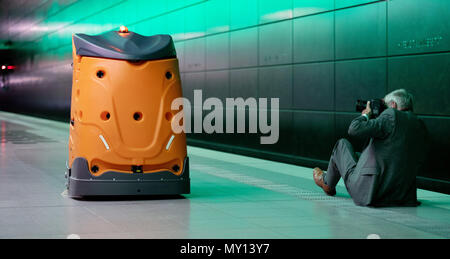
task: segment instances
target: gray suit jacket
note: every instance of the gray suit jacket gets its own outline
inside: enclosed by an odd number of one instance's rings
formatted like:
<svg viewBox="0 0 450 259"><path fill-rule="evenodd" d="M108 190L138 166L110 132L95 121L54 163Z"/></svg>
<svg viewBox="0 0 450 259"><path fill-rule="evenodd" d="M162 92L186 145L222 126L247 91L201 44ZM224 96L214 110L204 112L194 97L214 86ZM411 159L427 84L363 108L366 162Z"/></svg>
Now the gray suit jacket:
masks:
<svg viewBox="0 0 450 259"><path fill-rule="evenodd" d="M426 130L424 124L416 115L411 112L398 110L390 108L382 113L378 118L369 120L362 116L360 116L351 122L348 132L350 136L370 138L369 144L362 152L355 169L348 179L348 189L356 205L371 206L418 206L416 191L416 177L418 173L423 167L426 155Z"/></svg>

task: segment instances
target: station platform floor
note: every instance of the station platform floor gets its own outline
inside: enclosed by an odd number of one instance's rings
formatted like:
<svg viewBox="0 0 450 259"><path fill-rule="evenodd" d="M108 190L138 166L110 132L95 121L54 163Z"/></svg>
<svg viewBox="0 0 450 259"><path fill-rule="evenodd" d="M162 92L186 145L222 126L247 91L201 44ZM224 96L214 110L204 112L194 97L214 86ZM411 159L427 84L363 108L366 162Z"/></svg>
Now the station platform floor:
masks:
<svg viewBox="0 0 450 259"><path fill-rule="evenodd" d="M450 238L450 196L418 189L418 198L423 204L416 208L367 208L354 205L341 181L337 189L337 197L328 197L315 185L312 176L312 169L189 146L188 151L191 169L191 195L79 200L66 197L64 172L67 158L68 124L44 119L4 112L0 112L0 238L206 238L275 238L382 238Z"/></svg>

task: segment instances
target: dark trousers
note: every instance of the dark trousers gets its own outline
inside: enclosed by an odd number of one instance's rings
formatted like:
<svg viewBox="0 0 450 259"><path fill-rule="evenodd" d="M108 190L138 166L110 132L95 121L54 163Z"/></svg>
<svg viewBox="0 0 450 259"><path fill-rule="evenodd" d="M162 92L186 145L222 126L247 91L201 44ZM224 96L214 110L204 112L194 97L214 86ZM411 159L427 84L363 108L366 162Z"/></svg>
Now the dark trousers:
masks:
<svg viewBox="0 0 450 259"><path fill-rule="evenodd" d="M337 185L337 184L342 176L345 184L347 185L347 180L349 176L354 172L356 165L358 161L358 157L356 153L355 153L351 144L347 139L340 139L336 143L331 156L326 175L324 177L324 183L333 188Z"/></svg>

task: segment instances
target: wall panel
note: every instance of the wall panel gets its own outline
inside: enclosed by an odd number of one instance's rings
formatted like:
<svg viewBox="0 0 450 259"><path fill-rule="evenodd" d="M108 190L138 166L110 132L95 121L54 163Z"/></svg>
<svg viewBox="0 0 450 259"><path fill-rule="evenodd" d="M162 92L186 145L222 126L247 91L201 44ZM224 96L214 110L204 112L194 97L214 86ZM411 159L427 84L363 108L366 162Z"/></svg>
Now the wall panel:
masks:
<svg viewBox="0 0 450 259"><path fill-rule="evenodd" d="M290 109L292 106L292 68L291 64L286 66L278 66L259 68L259 81L258 98L279 98L280 109Z"/></svg>
<svg viewBox="0 0 450 259"><path fill-rule="evenodd" d="M234 69L230 71L230 97L235 98L240 97L246 99L252 97L258 96L258 68L245 68L243 69Z"/></svg>
<svg viewBox="0 0 450 259"><path fill-rule="evenodd" d="M335 12L336 20L335 34L336 40L336 58L340 59L361 58L378 56L382 56L386 55L386 2L379 2L369 5L358 6L354 8L340 10Z"/></svg>
<svg viewBox="0 0 450 259"><path fill-rule="evenodd" d="M292 63L292 20L291 20L281 22L267 25L259 26L259 65L270 65Z"/></svg>
<svg viewBox="0 0 450 259"><path fill-rule="evenodd" d="M307 110L323 110L330 111L334 110L334 95L335 91L334 86L334 63L330 62L325 63L300 64L293 67L293 108Z"/></svg>
<svg viewBox="0 0 450 259"><path fill-rule="evenodd" d="M230 49L231 53L230 56L230 63L231 67L235 68L240 67L250 67L258 65L258 28L250 28L248 29L235 31L230 33Z"/></svg>
<svg viewBox="0 0 450 259"><path fill-rule="evenodd" d="M323 14L315 15L294 20L293 23L294 36L293 43L293 59L295 63L310 62L316 61L333 60L334 58L334 13L325 13Z"/></svg>
<svg viewBox="0 0 450 259"><path fill-rule="evenodd" d="M294 147L294 154L303 157L313 158L324 160L328 160L335 142L334 131L334 115L329 113L317 112L305 112L299 111L293 113L294 128L293 129L293 140L292 144Z"/></svg>
<svg viewBox="0 0 450 259"><path fill-rule="evenodd" d="M229 33L224 33L222 34L214 35L206 38L206 67L208 70L221 69L229 69Z"/></svg>

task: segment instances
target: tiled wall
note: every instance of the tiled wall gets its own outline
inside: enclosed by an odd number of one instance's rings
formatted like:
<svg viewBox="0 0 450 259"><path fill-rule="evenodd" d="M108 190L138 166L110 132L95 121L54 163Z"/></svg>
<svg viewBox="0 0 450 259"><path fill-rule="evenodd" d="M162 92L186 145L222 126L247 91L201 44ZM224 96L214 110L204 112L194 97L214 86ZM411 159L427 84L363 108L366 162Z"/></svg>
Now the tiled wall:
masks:
<svg viewBox="0 0 450 259"><path fill-rule="evenodd" d="M161 33L171 34L176 42L185 96L192 99L194 89L203 89L204 98L212 96L224 99L228 97L280 97L280 140L275 145L259 145L259 134L189 134L190 143L278 160L309 165L326 163L336 139L347 136L348 123L357 115L354 110L355 99L380 98L394 89L405 88L416 96L415 110L424 120L430 132L432 148L428 170L421 175L449 181L450 171L444 162L450 160L450 18L450 0L399 0L381 1L359 0L201 0L156 1L136 0L82 1L42 1L24 17L10 16L8 34L14 40L31 42L25 45L39 50L33 66L40 67L34 73L46 74L70 61L71 34L81 32L93 34L117 28L121 24L127 25L130 30L146 35ZM51 84L65 91L70 89L70 74ZM68 105L67 95L54 96L55 103L58 98ZM21 95L35 91L22 86ZM13 25L23 24L19 34ZM357 147L361 141L352 139Z"/></svg>

